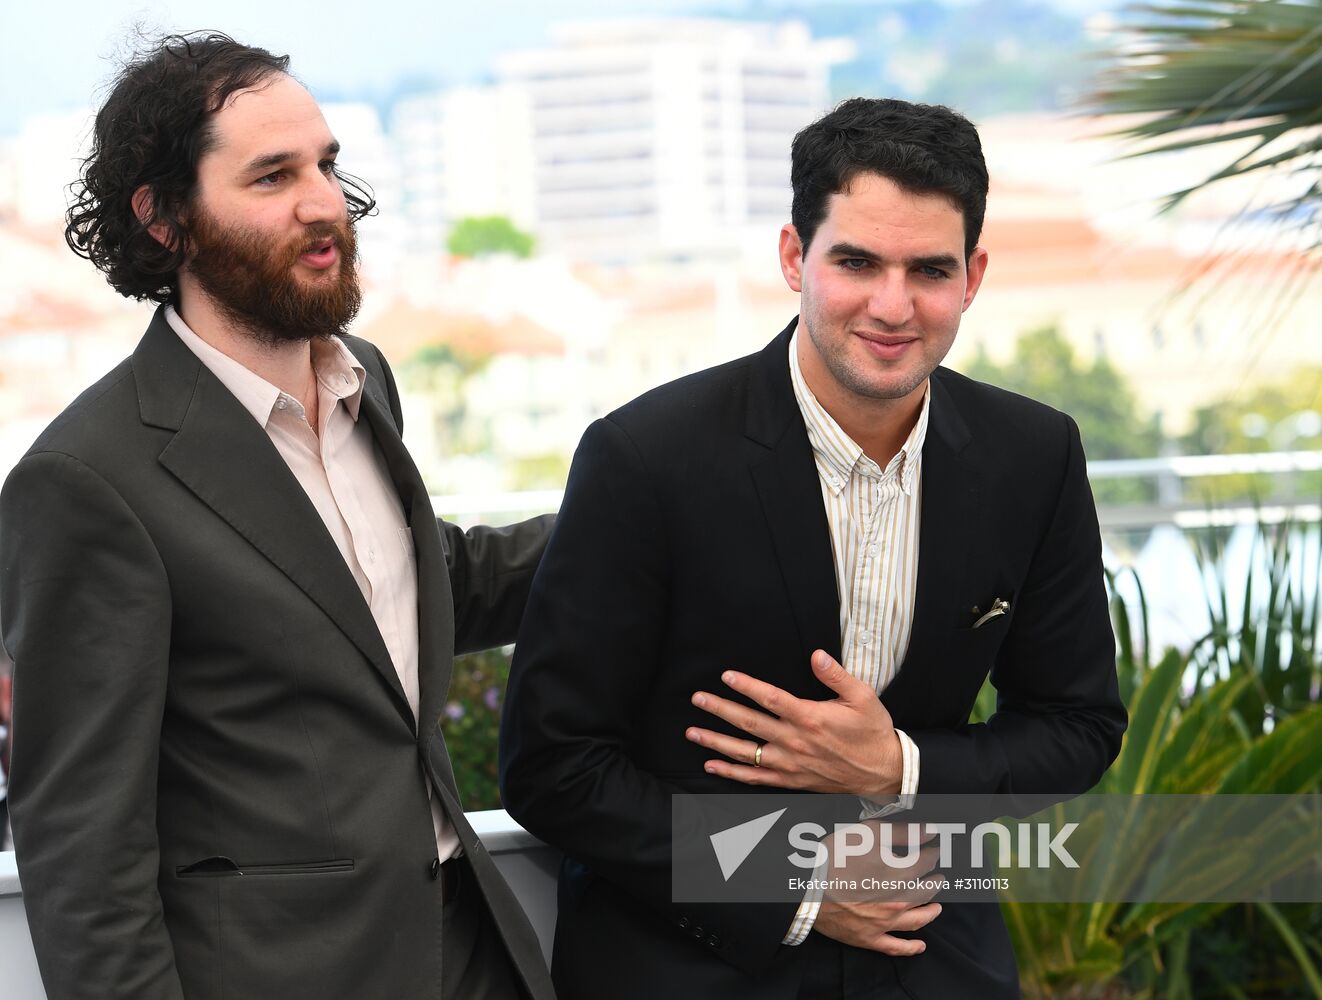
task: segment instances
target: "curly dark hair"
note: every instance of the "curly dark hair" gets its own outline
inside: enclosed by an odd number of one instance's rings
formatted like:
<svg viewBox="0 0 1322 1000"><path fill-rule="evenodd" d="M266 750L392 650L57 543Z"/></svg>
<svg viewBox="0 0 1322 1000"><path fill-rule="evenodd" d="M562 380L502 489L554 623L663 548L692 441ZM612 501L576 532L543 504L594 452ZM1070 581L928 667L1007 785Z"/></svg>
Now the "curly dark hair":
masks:
<svg viewBox="0 0 1322 1000"><path fill-rule="evenodd" d="M233 93L259 85L271 75L288 73L289 57L241 44L219 31L167 35L123 65L94 121L91 152L82 162L79 179L70 186L72 202L67 214L65 240L74 252L90 260L121 295L163 303L174 300L178 270L185 258L188 234L180 218L195 194L198 161L216 143L211 119ZM355 222L376 208L369 185L337 169L335 174L345 193L350 219ZM139 220L132 203L135 191L145 185L151 193L151 217ZM156 223L167 228L166 247L148 231Z"/></svg>
<svg viewBox="0 0 1322 1000"><path fill-rule="evenodd" d="M887 177L906 190L920 194L943 194L963 212L966 259L972 255L982 231L988 187L988 174L977 130L969 120L946 106L912 103L894 99L851 98L797 133L792 144L791 180L793 193L791 219L805 252L817 229L826 216L829 196L846 190L852 179L860 173L874 173Z"/></svg>

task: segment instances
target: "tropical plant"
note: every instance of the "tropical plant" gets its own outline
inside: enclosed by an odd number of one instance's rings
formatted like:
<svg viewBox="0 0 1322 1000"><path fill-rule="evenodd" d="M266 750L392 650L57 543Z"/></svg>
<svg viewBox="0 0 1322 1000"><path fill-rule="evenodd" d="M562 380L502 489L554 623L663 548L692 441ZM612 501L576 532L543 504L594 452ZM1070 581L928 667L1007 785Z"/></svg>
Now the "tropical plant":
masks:
<svg viewBox="0 0 1322 1000"><path fill-rule="evenodd" d="M500 714L509 675L511 647L459 656L455 659L448 700L442 716L442 726L463 805L469 811L500 808L498 773L498 743Z"/></svg>
<svg viewBox="0 0 1322 1000"><path fill-rule="evenodd" d="M1072 988L1129 986L1130 996L1193 997L1188 954L1195 930L1230 908L1233 904L1166 901L1156 885L1175 895L1195 896L1189 885L1197 883L1205 899L1243 884L1245 865L1205 830L1188 824L1172 831L1155 826L1154 809L1108 810L1108 823L1085 824L1071 840L1071 850L1085 865L1104 866L1099 882L1109 888L1107 899L1089 902L1023 903L1008 892L1002 904L1016 949L1026 993L1048 997ZM1188 661L1172 650L1143 681L1131 706L1131 724L1122 754L1094 793L1117 796L1211 794L1216 795L1278 795L1315 791L1322 773L1322 706L1315 705L1287 719L1267 734L1251 735L1232 707L1252 681L1247 675L1221 680L1186 701L1180 690ZM1288 815L1276 818L1283 833L1255 863L1254 877L1266 883L1291 875L1309 854L1319 817L1291 822ZM1269 903L1255 906L1278 926L1281 947L1296 955L1296 979L1322 985L1303 936ZM1230 818L1246 819L1235 807L1245 800L1227 800ZM1157 902L1121 902L1115 900L1155 895ZM1295 808L1283 799L1282 811Z"/></svg>
<svg viewBox="0 0 1322 1000"><path fill-rule="evenodd" d="M1165 207L1173 207L1202 187L1268 171L1296 174L1297 184L1290 193L1257 210L1284 227L1302 230L1315 252L1322 244L1322 0L1174 0L1132 6L1124 23L1126 43L1114 65L1102 75L1087 104L1099 114L1137 116L1116 133L1142 141L1138 156L1230 143L1226 164L1209 175L1169 195Z"/></svg>
<svg viewBox="0 0 1322 1000"><path fill-rule="evenodd" d="M1143 589L1136 579L1132 607L1119 598L1119 573L1109 573L1119 678L1131 716L1121 755L1093 793L1112 796L1192 794L1281 795L1284 835L1252 863L1263 880L1290 872L1303 856L1316 858L1317 815L1292 816L1303 800L1283 796L1317 791L1322 780L1322 706L1318 700L1319 561L1322 557L1322 536L1285 525L1260 528L1241 594L1228 575L1223 537L1212 535L1199 541L1212 628L1187 654L1172 649L1152 662ZM1322 997L1322 907L1317 904L1134 902L1027 903L1008 895L1002 902L1028 996L1093 998ZM1138 879L1166 878L1172 886L1199 880L1205 890L1233 885L1246 864L1205 834L1146 827L1141 809L1115 823L1080 828L1070 847L1095 864L1109 864L1110 899L1145 897ZM1207 947L1208 939L1223 942L1220 949Z"/></svg>

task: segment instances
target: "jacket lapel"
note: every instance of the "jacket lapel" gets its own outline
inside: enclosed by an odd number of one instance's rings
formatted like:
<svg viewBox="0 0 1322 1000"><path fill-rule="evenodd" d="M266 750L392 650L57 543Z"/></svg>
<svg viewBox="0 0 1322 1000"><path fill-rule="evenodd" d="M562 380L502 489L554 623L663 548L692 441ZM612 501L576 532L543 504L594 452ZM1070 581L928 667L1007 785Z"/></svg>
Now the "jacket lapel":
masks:
<svg viewBox="0 0 1322 1000"><path fill-rule="evenodd" d="M368 419L394 484L403 502L414 544L417 573L419 646L418 656L420 697L418 726L428 739L440 740L439 721L448 691L453 663L453 599L444 547L430 498L416 466L404 445L378 380L369 378L363 397L361 412Z"/></svg>
<svg viewBox="0 0 1322 1000"><path fill-rule="evenodd" d="M372 664L396 696L396 706L412 728L412 715L392 662L365 600L314 506L261 427L175 335L159 310L132 359L143 421L176 432L159 457L159 462L301 589Z"/></svg>
<svg viewBox="0 0 1322 1000"><path fill-rule="evenodd" d="M750 379L746 435L766 450L757 454L749 467L770 531L802 644L804 670L813 649L822 648L838 659L840 655L839 607L829 530L814 460L791 384L788 363L788 347L797 319L755 358Z"/></svg>
<svg viewBox="0 0 1322 1000"><path fill-rule="evenodd" d="M750 469L769 527L806 655L819 646L840 659L839 607L829 530L812 453L790 381L787 356L796 320L756 357L750 382L746 435L768 450L754 459ZM932 377L929 428L923 450L921 513L914 615L907 655L883 697L891 711L913 698L938 697L942 681L937 659L955 619L953 602L978 542L980 477L968 458L972 435L937 371Z"/></svg>
<svg viewBox="0 0 1322 1000"><path fill-rule="evenodd" d="M908 698L939 698L942 682L940 655L958 616L954 603L965 588L961 584L978 557L980 477L969 457L972 435L944 385L939 370L932 375L928 434L923 449L919 551L914 612L910 640L904 660L882 697L892 712Z"/></svg>

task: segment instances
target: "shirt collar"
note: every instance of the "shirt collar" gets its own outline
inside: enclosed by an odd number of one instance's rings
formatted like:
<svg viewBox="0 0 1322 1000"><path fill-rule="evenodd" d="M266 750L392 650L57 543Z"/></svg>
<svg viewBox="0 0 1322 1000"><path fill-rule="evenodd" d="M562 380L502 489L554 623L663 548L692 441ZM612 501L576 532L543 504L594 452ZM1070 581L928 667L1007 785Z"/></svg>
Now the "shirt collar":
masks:
<svg viewBox="0 0 1322 1000"><path fill-rule="evenodd" d="M809 388L801 370L797 354L798 329L790 339L788 361L794 394L805 424L810 443L828 488L836 495L842 491L855 471L864 476L878 479L897 478L902 492L911 496L914 489L927 429L930 407L930 378L925 385L922 404L918 418L899 451L883 471L840 426L823 407Z"/></svg>
<svg viewBox="0 0 1322 1000"><path fill-rule="evenodd" d="M164 309L166 320L179 338L219 380L263 428L267 425L278 402L285 394L277 387L205 341L189 328L172 304ZM314 338L311 343L312 365L322 392L328 392L335 398L344 402L347 411L356 422L358 417L365 378L365 370L352 355L339 337L331 336L327 338Z"/></svg>

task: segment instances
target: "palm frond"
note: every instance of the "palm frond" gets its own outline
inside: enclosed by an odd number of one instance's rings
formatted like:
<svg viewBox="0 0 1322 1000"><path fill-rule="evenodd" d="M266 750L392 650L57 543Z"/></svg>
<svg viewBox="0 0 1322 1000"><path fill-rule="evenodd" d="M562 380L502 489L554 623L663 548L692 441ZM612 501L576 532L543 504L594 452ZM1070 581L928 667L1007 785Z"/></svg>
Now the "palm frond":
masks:
<svg viewBox="0 0 1322 1000"><path fill-rule="evenodd" d="M1122 45L1114 63L1104 71L1084 104L1094 114L1136 116L1112 134L1136 141L1139 156L1227 143L1233 149L1223 167L1165 198L1166 211L1208 185L1257 172L1294 168L1317 176L1322 145L1322 3L1317 0L1190 0L1178 3L1150 3L1128 7ZM1300 208L1320 203L1319 187L1315 183L1291 200L1272 207L1281 220L1297 219Z"/></svg>

